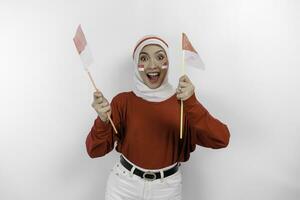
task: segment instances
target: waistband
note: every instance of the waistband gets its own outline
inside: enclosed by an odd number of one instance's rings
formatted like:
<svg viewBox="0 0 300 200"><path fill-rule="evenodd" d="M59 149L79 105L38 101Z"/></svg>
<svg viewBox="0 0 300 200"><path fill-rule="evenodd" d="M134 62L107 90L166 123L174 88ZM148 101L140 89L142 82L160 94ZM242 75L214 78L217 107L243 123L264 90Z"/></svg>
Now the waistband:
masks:
<svg viewBox="0 0 300 200"><path fill-rule="evenodd" d="M163 170L166 170L171 168L175 166L177 163L175 163L166 167L163 168L153 169L141 168L143 167L138 166L133 163L127 158L123 155L125 154L121 154L125 160L135 167L136 168L140 169L144 171L151 171L155 172ZM180 163L179 164L180 166Z"/></svg>

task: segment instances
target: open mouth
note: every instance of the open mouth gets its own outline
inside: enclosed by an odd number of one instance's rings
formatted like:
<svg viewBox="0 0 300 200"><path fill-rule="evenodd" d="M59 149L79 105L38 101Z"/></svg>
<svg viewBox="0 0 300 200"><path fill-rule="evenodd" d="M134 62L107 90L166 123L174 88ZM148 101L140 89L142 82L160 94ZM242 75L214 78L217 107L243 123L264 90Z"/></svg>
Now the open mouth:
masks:
<svg viewBox="0 0 300 200"><path fill-rule="evenodd" d="M160 72L148 72L147 75L148 78L151 83L154 83L158 81L160 74Z"/></svg>

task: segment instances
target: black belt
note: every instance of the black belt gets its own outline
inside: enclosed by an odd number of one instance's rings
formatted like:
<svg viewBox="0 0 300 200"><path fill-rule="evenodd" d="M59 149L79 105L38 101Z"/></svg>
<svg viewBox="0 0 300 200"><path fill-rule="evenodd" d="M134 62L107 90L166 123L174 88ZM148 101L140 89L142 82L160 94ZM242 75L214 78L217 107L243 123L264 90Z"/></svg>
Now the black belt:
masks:
<svg viewBox="0 0 300 200"><path fill-rule="evenodd" d="M139 176L144 179L149 180L153 180L161 178L161 176L160 172L144 171L137 168L135 168L133 172L133 174L135 174ZM177 172L180 165L180 163L177 163L175 166L169 169L163 171L164 177L167 177ZM124 158L121 154L120 157L120 161L123 166L128 170L131 171L133 165L126 160Z"/></svg>

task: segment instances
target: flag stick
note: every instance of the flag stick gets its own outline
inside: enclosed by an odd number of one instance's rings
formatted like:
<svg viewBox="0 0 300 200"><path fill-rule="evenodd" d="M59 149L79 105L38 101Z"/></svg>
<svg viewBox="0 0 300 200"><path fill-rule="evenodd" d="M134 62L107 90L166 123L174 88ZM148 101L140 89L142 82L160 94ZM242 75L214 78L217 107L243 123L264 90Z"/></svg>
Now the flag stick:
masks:
<svg viewBox="0 0 300 200"><path fill-rule="evenodd" d="M86 70L91 81L96 91L99 92L98 88L97 88L93 79L88 69ZM108 114L107 115L107 116L110 122L113 127L114 130L116 134L118 133L116 128L112 120Z"/></svg>
<svg viewBox="0 0 300 200"><path fill-rule="evenodd" d="M96 86L94 81L89 71L90 70L86 70L91 81L93 85L95 90L98 91L99 91Z"/></svg>
<svg viewBox="0 0 300 200"><path fill-rule="evenodd" d="M180 124L180 139L182 139L183 125L183 100L181 100L181 109Z"/></svg>
<svg viewBox="0 0 300 200"><path fill-rule="evenodd" d="M181 108L180 123L180 139L182 139L183 129L183 101L181 98ZM182 75L186 74L185 73L184 60L184 52L182 49Z"/></svg>

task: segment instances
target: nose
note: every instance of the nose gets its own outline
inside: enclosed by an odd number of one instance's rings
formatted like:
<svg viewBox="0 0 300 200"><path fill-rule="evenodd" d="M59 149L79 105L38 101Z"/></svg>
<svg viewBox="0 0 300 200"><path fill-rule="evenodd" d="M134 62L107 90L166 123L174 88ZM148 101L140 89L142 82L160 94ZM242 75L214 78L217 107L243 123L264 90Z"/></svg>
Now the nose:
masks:
<svg viewBox="0 0 300 200"><path fill-rule="evenodd" d="M158 65L154 59L152 58L150 59L149 68L153 69L158 67Z"/></svg>

